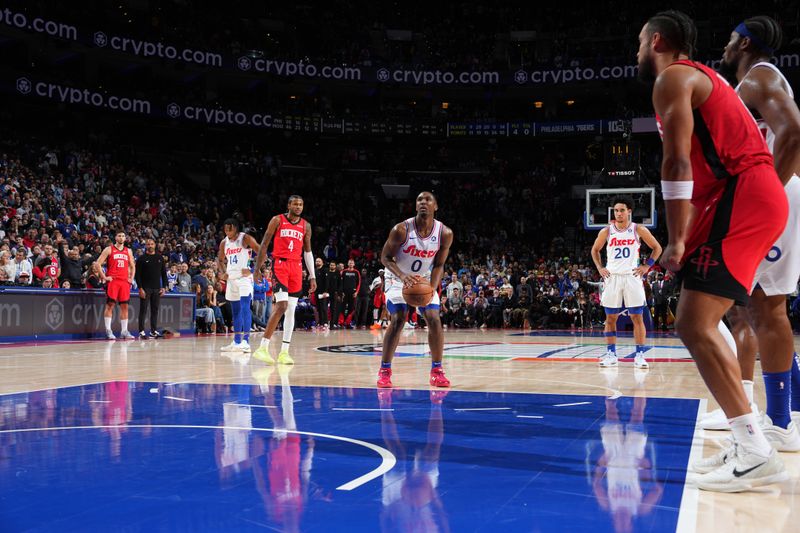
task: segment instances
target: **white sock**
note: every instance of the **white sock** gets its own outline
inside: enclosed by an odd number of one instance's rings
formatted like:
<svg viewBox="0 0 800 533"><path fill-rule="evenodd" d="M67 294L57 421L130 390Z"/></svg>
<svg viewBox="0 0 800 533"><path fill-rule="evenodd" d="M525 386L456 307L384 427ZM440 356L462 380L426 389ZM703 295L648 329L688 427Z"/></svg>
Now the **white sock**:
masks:
<svg viewBox="0 0 800 533"><path fill-rule="evenodd" d="M728 420L733 434L734 440L747 452L754 453L763 457L767 457L771 454L772 448L760 429L757 418L753 413L748 413Z"/></svg>
<svg viewBox="0 0 800 533"><path fill-rule="evenodd" d="M753 402L754 386L754 382L749 380L742 380L742 384L749 403L752 404Z"/></svg>
<svg viewBox="0 0 800 533"><path fill-rule="evenodd" d="M288 351L290 346L290 342L284 341L283 340L281 347L281 352L285 352Z"/></svg>
<svg viewBox="0 0 800 533"><path fill-rule="evenodd" d="M123 332L127 332L128 330L128 320L126 319L122 319L120 320L121 326L121 331Z"/></svg>
<svg viewBox="0 0 800 533"><path fill-rule="evenodd" d="M375 309L373 311L373 319L376 323L378 321L379 315L379 310Z"/></svg>
<svg viewBox="0 0 800 533"><path fill-rule="evenodd" d="M289 297L286 311L284 315L283 344L282 350L284 349L288 349L288 345L291 341L295 323L295 311L298 299L295 297Z"/></svg>
<svg viewBox="0 0 800 533"><path fill-rule="evenodd" d="M268 347L271 339L265 336L261 338L260 346L267 347Z"/></svg>
<svg viewBox="0 0 800 533"><path fill-rule="evenodd" d="M112 317L104 317L104 321L106 330L110 332L111 328Z"/></svg>

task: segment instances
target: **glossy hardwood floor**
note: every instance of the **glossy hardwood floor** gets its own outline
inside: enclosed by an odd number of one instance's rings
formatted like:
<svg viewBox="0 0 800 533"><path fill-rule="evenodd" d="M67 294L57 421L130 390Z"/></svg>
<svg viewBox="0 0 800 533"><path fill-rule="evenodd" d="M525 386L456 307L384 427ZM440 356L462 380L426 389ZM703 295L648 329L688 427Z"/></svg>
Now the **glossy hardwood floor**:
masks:
<svg viewBox="0 0 800 533"><path fill-rule="evenodd" d="M650 398L689 398L708 399L700 408L717 408L679 340L672 335L649 339L653 347L648 353L650 371L634 371L632 362L624 362L614 371L600 371L594 359L603 349L604 338L579 332L563 332L532 336L513 331L450 331L446 332L445 370L452 381L452 389L465 391L598 396L610 397L631 396ZM190 336L160 340L104 341L0 345L0 396L40 390L116 381L213 384L256 384L252 371L265 365L244 355L221 355L220 348L231 341L229 336ZM681 529L703 531L800 531L800 453L781 454L792 476L789 482L744 494L716 494L687 489L681 507ZM291 346L296 363L291 375L291 386L374 388L382 331L297 332ZM426 356L426 333L422 330L405 331L393 366L395 387L402 389L428 389L429 360ZM707 455L719 450L715 442L727 433L695 431L696 452ZM633 339L619 339L619 354L629 353ZM764 406L762 381L756 380L756 398ZM280 331L273 340L272 352L278 352ZM254 334L250 344L256 347L261 334Z"/></svg>

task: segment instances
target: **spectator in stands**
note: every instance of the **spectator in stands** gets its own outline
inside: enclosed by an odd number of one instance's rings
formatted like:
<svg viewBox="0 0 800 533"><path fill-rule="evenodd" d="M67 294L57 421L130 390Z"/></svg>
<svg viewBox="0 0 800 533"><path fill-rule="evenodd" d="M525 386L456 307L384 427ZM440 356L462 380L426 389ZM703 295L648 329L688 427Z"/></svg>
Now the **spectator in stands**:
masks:
<svg viewBox="0 0 800 533"><path fill-rule="evenodd" d="M102 279L101 268L99 264L93 262L87 274L85 285L86 289L102 289L105 285Z"/></svg>
<svg viewBox="0 0 800 533"><path fill-rule="evenodd" d="M9 251L0 251L0 271L2 271L0 281L5 281L9 283L14 283L16 276L16 267L14 263L11 259L11 255Z"/></svg>
<svg viewBox="0 0 800 533"><path fill-rule="evenodd" d="M70 250L66 241L60 240L55 244L58 248L61 270L60 278L62 286L65 281L69 280L72 286L76 288L82 287L83 281L83 274L87 266L95 260L91 255L81 258L79 252L78 247L72 247Z"/></svg>
<svg viewBox="0 0 800 533"><path fill-rule="evenodd" d="M179 265L179 273L177 277L175 288L175 292L182 293L189 293L192 291L191 287L192 281L191 277L188 273L188 264L184 262Z"/></svg>
<svg viewBox="0 0 800 533"><path fill-rule="evenodd" d="M455 289L458 289L459 294L463 294L463 288L464 290L463 284L459 281L456 273L453 273L448 284L446 288L446 294L449 299L452 299Z"/></svg>
<svg viewBox="0 0 800 533"><path fill-rule="evenodd" d="M174 263L181 264L186 262L188 258L183 250L181 243L176 243L174 251L170 252L169 259L169 263ZM187 291L178 291L181 292L189 292ZM187 266L187 273L188 271L188 264ZM191 287L188 288L191 290Z"/></svg>
<svg viewBox="0 0 800 533"><path fill-rule="evenodd" d="M196 329L198 333L216 333L216 323L214 310L212 309L214 292L213 287L209 286L210 291L203 291L199 284L193 283L191 287L196 297L195 312L195 317L199 322Z"/></svg>

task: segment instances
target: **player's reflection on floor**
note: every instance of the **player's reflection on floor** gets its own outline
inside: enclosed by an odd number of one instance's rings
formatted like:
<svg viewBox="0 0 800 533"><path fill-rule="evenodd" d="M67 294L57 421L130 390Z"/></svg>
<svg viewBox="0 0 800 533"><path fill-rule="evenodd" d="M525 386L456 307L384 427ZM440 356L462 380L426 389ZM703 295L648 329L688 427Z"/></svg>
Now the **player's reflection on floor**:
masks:
<svg viewBox="0 0 800 533"><path fill-rule="evenodd" d="M315 443L311 436L305 437L305 454L301 455L301 436L291 432L297 430L294 412L294 402L289 377L292 367L279 366L277 372L280 378L280 403L275 393L274 367L260 368L252 375L258 383L264 406L275 430L270 433L256 432L250 437L249 450L238 448L232 459L242 464L245 457L253 473L257 490L270 520L286 532L299 531L304 505L310 494L316 499L330 501L333 497L313 484L311 480ZM260 401L257 397L252 397L254 402ZM225 464L225 459L220 459L220 464Z"/></svg>
<svg viewBox="0 0 800 533"><path fill-rule="evenodd" d="M377 390L380 407L385 410L381 412L381 429L386 448L396 456L397 465L383 476L381 527L384 532L407 532L411 531L442 532L449 532L449 522L441 499L438 493L439 463L441 447L444 436L444 422L442 412L442 403L448 391L430 391L431 403L425 445L419 449L407 449L400 437L394 415L391 410L392 390L388 389Z"/></svg>
<svg viewBox="0 0 800 533"><path fill-rule="evenodd" d="M588 447L587 458L600 453L595 460L591 475L592 488L600 507L610 514L616 533L633 532L635 520L651 513L663 495L663 485L656 477L656 459L655 448L651 442L648 446L648 435L645 423L646 397L641 392L646 374L641 372L636 377L637 388L634 397L606 398L605 421L600 429L602 449L595 453L592 445ZM631 409L626 424L621 413L627 410Z"/></svg>

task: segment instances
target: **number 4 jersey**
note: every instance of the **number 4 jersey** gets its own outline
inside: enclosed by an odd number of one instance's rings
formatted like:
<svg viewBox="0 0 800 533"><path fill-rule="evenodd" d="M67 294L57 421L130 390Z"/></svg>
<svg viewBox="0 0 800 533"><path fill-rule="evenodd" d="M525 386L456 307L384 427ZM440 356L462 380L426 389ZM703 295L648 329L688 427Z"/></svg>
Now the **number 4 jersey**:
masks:
<svg viewBox="0 0 800 533"><path fill-rule="evenodd" d="M290 222L286 216L282 214L280 216L280 224L274 236L273 243L273 258L280 259L298 261L302 260L303 244L306 225L306 221L301 218L295 223Z"/></svg>
<svg viewBox="0 0 800 533"><path fill-rule="evenodd" d="M606 249L607 257L607 263L606 268L612 274L633 274L633 270L639 266L639 252L640 244L635 223L630 223L627 228L622 229L618 229L613 222L609 226Z"/></svg>

